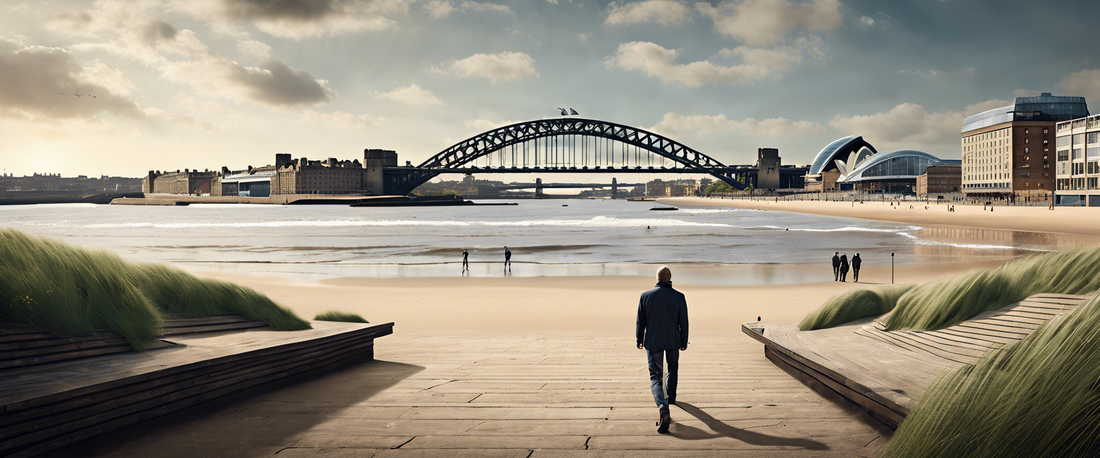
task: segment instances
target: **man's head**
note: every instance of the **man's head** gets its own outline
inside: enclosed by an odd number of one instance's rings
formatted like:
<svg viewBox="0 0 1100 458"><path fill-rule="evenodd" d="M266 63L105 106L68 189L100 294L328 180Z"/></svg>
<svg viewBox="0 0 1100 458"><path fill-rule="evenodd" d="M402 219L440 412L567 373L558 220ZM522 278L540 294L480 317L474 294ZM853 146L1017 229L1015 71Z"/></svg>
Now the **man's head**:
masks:
<svg viewBox="0 0 1100 458"><path fill-rule="evenodd" d="M662 266L657 272L656 276L658 281L667 282L671 282L672 274L670 268L667 266Z"/></svg>
<svg viewBox="0 0 1100 458"><path fill-rule="evenodd" d="M834 255L839 255L839 252L835 252Z"/></svg>
<svg viewBox="0 0 1100 458"><path fill-rule="evenodd" d="M856 254L855 252L855 256L858 257L859 255L858 251Z"/></svg>

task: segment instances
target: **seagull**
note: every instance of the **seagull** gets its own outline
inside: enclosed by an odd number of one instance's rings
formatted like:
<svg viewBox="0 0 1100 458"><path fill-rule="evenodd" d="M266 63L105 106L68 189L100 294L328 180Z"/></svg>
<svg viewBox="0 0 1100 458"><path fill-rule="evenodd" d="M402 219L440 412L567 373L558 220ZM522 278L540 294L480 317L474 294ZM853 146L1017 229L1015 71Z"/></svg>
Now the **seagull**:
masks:
<svg viewBox="0 0 1100 458"><path fill-rule="evenodd" d="M72 94L78 97L81 97L81 94L76 94L74 94L76 93Z"/></svg>
<svg viewBox="0 0 1100 458"><path fill-rule="evenodd" d="M564 109L566 108L557 107L560 111L561 116L568 116L568 112Z"/></svg>
<svg viewBox="0 0 1100 458"><path fill-rule="evenodd" d="M570 115L579 115L579 113L573 109L571 108L568 110L570 111Z"/></svg>
<svg viewBox="0 0 1100 458"><path fill-rule="evenodd" d="M64 93L58 92L59 95L66 95Z"/></svg>

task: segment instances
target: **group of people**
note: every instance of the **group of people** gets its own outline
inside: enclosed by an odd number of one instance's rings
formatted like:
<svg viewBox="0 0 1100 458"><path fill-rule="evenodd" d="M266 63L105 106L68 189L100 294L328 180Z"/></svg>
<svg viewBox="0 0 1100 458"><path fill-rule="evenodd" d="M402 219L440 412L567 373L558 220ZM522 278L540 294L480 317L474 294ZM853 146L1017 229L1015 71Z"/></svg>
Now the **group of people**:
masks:
<svg viewBox="0 0 1100 458"><path fill-rule="evenodd" d="M507 270L511 268L511 257L512 253L506 245L504 248L504 266ZM469 267L468 258L469 254L467 250L463 248L462 257L462 264L463 272L469 271Z"/></svg>
<svg viewBox="0 0 1100 458"><path fill-rule="evenodd" d="M862 260L858 252L853 256L850 263L846 255L835 252L832 261L834 276L834 281L846 282L846 277L849 270L853 271L853 281L857 283Z"/></svg>

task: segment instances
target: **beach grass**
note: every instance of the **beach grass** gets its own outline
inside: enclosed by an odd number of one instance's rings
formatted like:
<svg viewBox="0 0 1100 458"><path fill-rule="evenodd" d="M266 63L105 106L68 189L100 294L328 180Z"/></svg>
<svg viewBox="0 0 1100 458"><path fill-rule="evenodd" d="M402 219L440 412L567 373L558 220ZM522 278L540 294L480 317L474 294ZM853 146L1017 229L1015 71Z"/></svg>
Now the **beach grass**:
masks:
<svg viewBox="0 0 1100 458"><path fill-rule="evenodd" d="M920 401L882 450L882 455L889 457L980 457L1031 456L1042 457L1097 456L1100 452L1100 368L1100 294L1065 316L1056 317L1013 346L991 352L975 364L942 374L932 383Z"/></svg>
<svg viewBox="0 0 1100 458"><path fill-rule="evenodd" d="M900 297L916 285L910 284L903 285L890 285L869 289L861 289L849 291L833 297L816 310L805 317L798 324L799 329L806 331L832 327L863 318L879 316L891 311Z"/></svg>
<svg viewBox="0 0 1100 458"><path fill-rule="evenodd" d="M1016 259L996 268L975 270L959 274L946 280L925 283L910 289L898 297L882 296L883 300L895 302L878 304L878 308L890 312L886 320L886 330L912 329L921 330L941 329L964 321L982 312L997 309L1039 293L1088 294L1100 290L1100 246L1052 252ZM818 325L814 329L842 324L845 318L858 319L864 316L861 311L870 310L865 304L871 296L849 292L832 298L820 309L807 316L803 323ZM833 318L826 320L821 318L810 320L815 314Z"/></svg>
<svg viewBox="0 0 1100 458"><path fill-rule="evenodd" d="M274 330L309 329L309 323L253 290L217 280L200 279L179 269L161 265L137 265L107 252L77 247L55 240L29 235L13 229L0 229L0 323L9 323L39 328L61 335L79 335L105 331L117 334L137 349L159 335L166 315L175 314L194 316L235 313L251 319L267 321Z"/></svg>
<svg viewBox="0 0 1100 458"><path fill-rule="evenodd" d="M314 318L315 321L349 322L356 323L370 323L361 316L357 314L331 310L317 314Z"/></svg>

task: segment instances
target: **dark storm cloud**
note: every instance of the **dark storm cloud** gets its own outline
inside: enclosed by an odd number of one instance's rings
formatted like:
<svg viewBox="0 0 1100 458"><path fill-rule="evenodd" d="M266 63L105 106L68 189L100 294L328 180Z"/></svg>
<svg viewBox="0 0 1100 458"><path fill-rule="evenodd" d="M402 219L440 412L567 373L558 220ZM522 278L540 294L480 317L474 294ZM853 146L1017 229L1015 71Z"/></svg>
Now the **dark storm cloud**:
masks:
<svg viewBox="0 0 1100 458"><path fill-rule="evenodd" d="M161 20L154 20L149 22L141 31L141 36L145 43L149 45L154 45L161 41L168 41L175 38L177 31L173 26Z"/></svg>
<svg viewBox="0 0 1100 458"><path fill-rule="evenodd" d="M99 113L107 113L136 118L144 116L142 110L130 99L112 94L103 86L87 79L82 75L83 67L75 60L70 52L64 49L23 45L17 42L0 39L0 97L0 116L39 119L57 119L90 118Z"/></svg>
<svg viewBox="0 0 1100 458"><path fill-rule="evenodd" d="M267 59L260 64L260 68L234 66L230 78L245 89L250 99L269 105L282 106L305 106L326 103L332 100L335 94L333 90L328 88L325 81L315 79L307 71L294 69L282 62L274 59Z"/></svg>
<svg viewBox="0 0 1100 458"><path fill-rule="evenodd" d="M337 4L339 0L223 0L226 12L232 19L254 19L271 20L308 21L318 20L338 12Z"/></svg>

